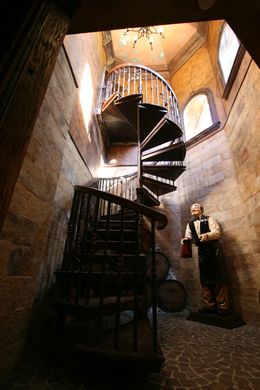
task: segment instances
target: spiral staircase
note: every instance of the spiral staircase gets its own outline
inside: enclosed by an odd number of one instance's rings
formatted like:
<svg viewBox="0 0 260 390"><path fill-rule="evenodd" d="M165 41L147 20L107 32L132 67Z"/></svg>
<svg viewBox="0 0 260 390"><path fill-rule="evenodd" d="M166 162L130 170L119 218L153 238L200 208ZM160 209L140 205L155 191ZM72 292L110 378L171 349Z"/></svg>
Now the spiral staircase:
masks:
<svg viewBox="0 0 260 390"><path fill-rule="evenodd" d="M152 206L160 204L158 198L162 195L176 190L175 181L185 170L183 163L186 151L182 136L182 125L176 97L172 89L162 77L150 69L139 65L127 64L118 66L111 71L107 78L106 87L104 94L104 101L101 108L101 124L105 131L109 146L121 143L127 144L136 142L138 146L138 178L139 182L138 191L142 196L142 203Z"/></svg>
<svg viewBox="0 0 260 390"><path fill-rule="evenodd" d="M156 283L157 279L156 248L156 229L163 229L167 224L167 217L151 207L160 205L159 197L176 189L174 182L184 171L185 144L182 139L181 124L176 97L164 79L147 68L130 64L116 67L107 77L99 119L102 128L106 133L107 145L126 144L135 144L138 150L137 172L120 178L94 179L84 187L76 185L72 206L62 266L56 273L56 281L54 299L54 306L57 311L57 335L68 340L73 344L80 362L98 364L102 361L108 364L159 372L164 359L158 340ZM148 253L150 258L148 282L146 260Z"/></svg>

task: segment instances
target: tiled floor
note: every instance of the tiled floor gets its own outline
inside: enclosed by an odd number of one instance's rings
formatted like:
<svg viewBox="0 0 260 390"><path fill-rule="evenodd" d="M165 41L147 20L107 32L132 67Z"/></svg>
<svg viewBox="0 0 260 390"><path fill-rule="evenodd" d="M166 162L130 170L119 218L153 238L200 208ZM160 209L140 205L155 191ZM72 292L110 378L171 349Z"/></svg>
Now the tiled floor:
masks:
<svg viewBox="0 0 260 390"><path fill-rule="evenodd" d="M66 355L58 364L51 354L43 356L36 355L24 357L9 380L1 389L6 390L115 390L156 390L185 389L230 390L234 389L241 390L260 390L260 328L246 325L230 330L186 320L186 316L166 313L159 313L159 321L160 343L166 359L160 374L113 372L106 372L105 367L98 367L97 372L89 372L87 367L79 375L66 364Z"/></svg>

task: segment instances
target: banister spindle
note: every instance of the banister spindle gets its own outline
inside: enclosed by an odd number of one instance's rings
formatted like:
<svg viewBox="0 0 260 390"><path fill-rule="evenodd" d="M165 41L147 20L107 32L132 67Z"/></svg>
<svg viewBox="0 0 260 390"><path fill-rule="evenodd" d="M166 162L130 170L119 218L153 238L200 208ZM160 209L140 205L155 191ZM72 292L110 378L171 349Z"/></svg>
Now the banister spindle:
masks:
<svg viewBox="0 0 260 390"><path fill-rule="evenodd" d="M149 101L148 94L148 72L146 68L145 75L145 95L146 93L145 101L147 102Z"/></svg>
<svg viewBox="0 0 260 390"><path fill-rule="evenodd" d="M129 65L128 70L128 95L132 94L131 93L131 68Z"/></svg>
<svg viewBox="0 0 260 390"><path fill-rule="evenodd" d="M133 75L134 79L134 85L133 90L134 88L134 93L136 93L136 67L135 66L133 67L134 71L134 77Z"/></svg>
<svg viewBox="0 0 260 390"><path fill-rule="evenodd" d="M152 286L152 313L153 333L153 350L156 354L158 352L157 327L157 309L156 288L156 267L155 246L155 221L152 217L151 222L152 243L152 264L151 268Z"/></svg>

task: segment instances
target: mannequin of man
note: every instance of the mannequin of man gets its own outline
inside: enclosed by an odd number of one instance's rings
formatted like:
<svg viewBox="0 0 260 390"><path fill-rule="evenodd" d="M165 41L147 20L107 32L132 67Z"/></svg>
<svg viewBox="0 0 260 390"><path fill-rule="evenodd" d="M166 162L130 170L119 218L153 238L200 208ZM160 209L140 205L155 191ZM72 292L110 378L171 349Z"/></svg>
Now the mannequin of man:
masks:
<svg viewBox="0 0 260 390"><path fill-rule="evenodd" d="M205 306L199 311L204 313L215 312L221 315L225 315L229 314L229 306L228 289L226 285L226 279L224 273L224 257L219 243L220 233L220 227L213 217L203 215L204 208L198 203L196 203L191 206L190 211L193 218L187 225L184 238L182 240L182 244L187 240L193 239L195 244L198 248L200 280L203 292L203 297Z"/></svg>

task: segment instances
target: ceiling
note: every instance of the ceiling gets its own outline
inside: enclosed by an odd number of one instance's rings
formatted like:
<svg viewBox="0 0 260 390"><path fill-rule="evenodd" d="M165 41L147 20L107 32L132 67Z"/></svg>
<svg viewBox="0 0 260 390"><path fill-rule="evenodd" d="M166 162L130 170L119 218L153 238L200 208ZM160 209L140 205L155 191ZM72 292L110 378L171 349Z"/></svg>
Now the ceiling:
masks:
<svg viewBox="0 0 260 390"><path fill-rule="evenodd" d="M204 44L207 36L208 28L210 22L195 22L191 23L172 24L156 26L157 30L163 29L163 37L159 34L152 34L153 43L152 49L146 36L141 37L136 43L135 47L133 47L133 39L137 34L133 30L126 33L127 29L119 29L103 32L103 42L106 52L108 69L109 68L122 63L137 63L152 68L161 74L164 78L168 78L185 62L193 55L196 50Z"/></svg>
<svg viewBox="0 0 260 390"><path fill-rule="evenodd" d="M171 61L184 46L187 46L194 36L197 35L198 29L198 23L187 23L183 24L175 24L159 26L163 28L163 39L161 35L154 34L152 35L153 41L153 46L152 50L148 40L145 36L138 40L134 49L133 46L133 39L136 34L135 32L129 32L124 35L126 29L113 30L111 33L114 55L116 62L123 62L140 63L147 66L157 66L168 65Z"/></svg>

